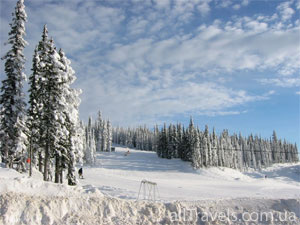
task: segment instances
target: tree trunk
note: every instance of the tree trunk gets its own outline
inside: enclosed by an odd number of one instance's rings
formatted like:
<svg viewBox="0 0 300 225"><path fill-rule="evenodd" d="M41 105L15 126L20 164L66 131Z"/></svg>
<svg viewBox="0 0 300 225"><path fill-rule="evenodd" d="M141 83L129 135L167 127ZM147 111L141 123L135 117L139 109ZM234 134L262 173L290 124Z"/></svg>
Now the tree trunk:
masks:
<svg viewBox="0 0 300 225"><path fill-rule="evenodd" d="M60 178L61 172L60 174L61 169L60 166L61 166L60 162L60 158L58 154L56 154L55 159L55 183L59 183L60 182Z"/></svg>
<svg viewBox="0 0 300 225"><path fill-rule="evenodd" d="M69 155L68 163L67 167L68 165L68 175L67 173L68 181L68 185L74 186L75 184L76 186L76 179L75 174L74 161L75 159L71 156L73 155Z"/></svg>
<svg viewBox="0 0 300 225"><path fill-rule="evenodd" d="M43 166L42 159L43 161L42 156L41 152L39 152L39 153L39 164L38 162L39 170L42 174L43 172Z"/></svg>
<svg viewBox="0 0 300 225"><path fill-rule="evenodd" d="M44 181L48 181L49 179L49 165L48 167L49 161L49 145L47 141L46 146L45 152L44 165L44 174L43 172Z"/></svg>
<svg viewBox="0 0 300 225"><path fill-rule="evenodd" d="M8 153L8 148L6 144L3 145L5 145L4 156L3 160L5 164L6 168L9 168L9 164Z"/></svg>
<svg viewBox="0 0 300 225"><path fill-rule="evenodd" d="M63 181L63 170L61 168L60 173L60 178L59 183L61 183L62 185Z"/></svg>

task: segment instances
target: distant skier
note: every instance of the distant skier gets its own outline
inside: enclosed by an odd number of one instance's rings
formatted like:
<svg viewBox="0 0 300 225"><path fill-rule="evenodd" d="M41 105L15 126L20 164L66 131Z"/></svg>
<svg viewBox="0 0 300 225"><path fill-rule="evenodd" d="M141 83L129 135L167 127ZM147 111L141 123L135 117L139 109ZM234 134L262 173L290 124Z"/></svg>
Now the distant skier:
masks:
<svg viewBox="0 0 300 225"><path fill-rule="evenodd" d="M130 153L129 149L124 155L125 156L129 155Z"/></svg>
<svg viewBox="0 0 300 225"><path fill-rule="evenodd" d="M83 179L83 169L81 167L78 172L79 176L79 178Z"/></svg>

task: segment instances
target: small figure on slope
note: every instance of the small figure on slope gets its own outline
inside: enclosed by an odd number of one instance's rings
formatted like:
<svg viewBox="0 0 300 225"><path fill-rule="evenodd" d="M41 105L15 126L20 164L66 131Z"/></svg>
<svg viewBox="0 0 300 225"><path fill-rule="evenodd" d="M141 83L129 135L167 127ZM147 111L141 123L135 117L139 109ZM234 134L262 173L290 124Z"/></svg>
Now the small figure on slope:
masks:
<svg viewBox="0 0 300 225"><path fill-rule="evenodd" d="M129 149L124 155L125 156L129 155L130 153Z"/></svg>
<svg viewBox="0 0 300 225"><path fill-rule="evenodd" d="M78 172L79 176L80 179L84 179L83 176L83 169L81 167Z"/></svg>

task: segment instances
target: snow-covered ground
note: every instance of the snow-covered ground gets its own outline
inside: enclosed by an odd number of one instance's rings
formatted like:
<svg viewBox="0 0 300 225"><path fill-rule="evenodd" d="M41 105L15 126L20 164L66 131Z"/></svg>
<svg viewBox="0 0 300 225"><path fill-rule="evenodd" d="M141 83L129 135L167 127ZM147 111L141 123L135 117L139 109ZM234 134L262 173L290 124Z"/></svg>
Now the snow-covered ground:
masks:
<svg viewBox="0 0 300 225"><path fill-rule="evenodd" d="M91 167L84 167L84 175L85 179L79 181L84 188L92 185L105 194L111 196L126 199L135 199L137 198L141 181L145 179L157 183L157 188L160 196L160 200L167 201L183 200L190 201L208 199L225 199L251 197L252 198L300 198L300 163L296 164L281 164L259 171L249 171L243 173L239 171L227 168L211 168L207 169L193 170L189 162L184 162L179 159L174 159L170 160L157 157L156 153L150 152L131 150L129 156L124 156L128 149L120 147L116 147L116 152L103 152L97 155L96 165Z"/></svg>
<svg viewBox="0 0 300 225"><path fill-rule="evenodd" d="M0 167L0 224L118 224L122 225L131 224L206 224L205 216L210 213L209 217L212 224L248 224L250 214L253 224L300 224L300 163L296 164L275 165L261 171L253 171L241 172L227 168L211 168L194 171L188 163L175 159L170 160L158 158L155 153L130 150L130 154L125 156L127 148L117 147L115 152L109 153L105 152L97 154L96 165L84 167L84 179L79 179L79 186L71 187L65 184L55 184L51 182L43 182L41 175L38 171L34 171L32 178L28 178L27 174L20 174L16 171ZM145 179L157 183L159 195L155 203L141 200L135 202L140 186L140 182ZM258 213L271 213L273 217L267 221L256 217ZM189 215L195 211L194 217Z"/></svg>

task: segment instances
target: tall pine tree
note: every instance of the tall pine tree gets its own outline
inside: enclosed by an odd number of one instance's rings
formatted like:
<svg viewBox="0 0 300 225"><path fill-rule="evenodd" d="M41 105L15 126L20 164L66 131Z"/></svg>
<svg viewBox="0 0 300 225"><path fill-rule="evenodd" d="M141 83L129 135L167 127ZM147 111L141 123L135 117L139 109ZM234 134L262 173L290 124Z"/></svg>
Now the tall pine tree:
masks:
<svg viewBox="0 0 300 225"><path fill-rule="evenodd" d="M12 21L10 24L11 29L9 33L9 38L7 43L12 46L1 60L5 60L5 72L7 76L2 82L0 101L1 106L0 115L1 120L0 129L0 141L1 143L0 150L7 167L12 167L12 162L26 153L26 131L25 116L26 114L25 109L26 105L23 90L23 83L26 78L24 71L25 58L23 51L27 43L24 39L25 33L25 24L27 16L25 11L24 0L19 0L15 8Z"/></svg>

